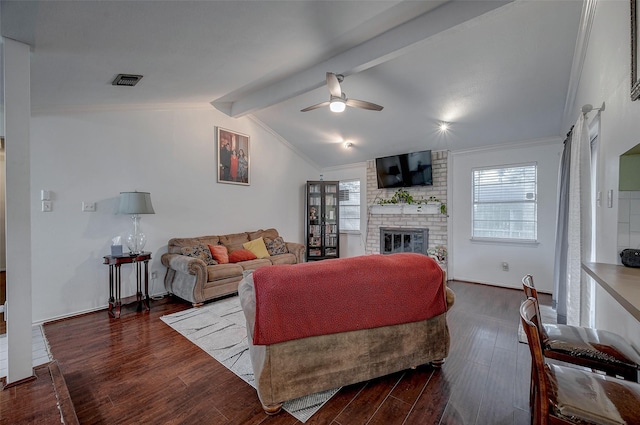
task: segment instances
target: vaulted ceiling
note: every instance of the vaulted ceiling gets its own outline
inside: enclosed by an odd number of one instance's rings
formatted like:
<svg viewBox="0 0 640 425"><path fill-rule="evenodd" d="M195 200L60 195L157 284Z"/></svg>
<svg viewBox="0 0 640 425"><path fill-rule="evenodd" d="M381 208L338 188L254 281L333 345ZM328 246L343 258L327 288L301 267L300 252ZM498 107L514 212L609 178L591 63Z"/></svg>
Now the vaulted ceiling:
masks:
<svg viewBox="0 0 640 425"><path fill-rule="evenodd" d="M458 150L559 136L568 131L562 125L583 2L579 0L559 1L383 1L56 1L1 1L1 35L32 45L31 86L32 108L35 113L57 110L92 110L151 107L213 107L233 117L247 116L263 124L321 168L338 166L393 154L429 149ZM380 112L349 108L339 115L323 108L301 113L304 107L330 100L324 77L327 71L345 75L342 88L347 97L369 101L385 106ZM134 88L114 87L111 82L118 73L143 74L143 79ZM440 122L450 122L450 130L444 134L437 129ZM354 144L349 150L343 147L345 140Z"/></svg>

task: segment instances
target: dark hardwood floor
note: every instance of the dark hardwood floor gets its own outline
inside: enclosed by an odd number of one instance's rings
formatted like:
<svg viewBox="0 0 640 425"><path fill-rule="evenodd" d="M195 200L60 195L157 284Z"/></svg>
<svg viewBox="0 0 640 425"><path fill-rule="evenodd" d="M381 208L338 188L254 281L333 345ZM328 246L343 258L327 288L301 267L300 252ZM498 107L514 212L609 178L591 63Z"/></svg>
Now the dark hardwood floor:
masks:
<svg viewBox="0 0 640 425"><path fill-rule="evenodd" d="M102 311L47 324L43 326L53 354L63 375L80 424L296 424L297 420L284 411L277 416L266 416L261 409L255 390L204 352L167 326L159 317L191 307L174 297L152 302L151 313L141 313L126 309L120 319L111 319ZM450 355L441 370L423 366L344 388L310 419L307 424L353 425L358 424L443 424L468 425L529 424L528 398L530 365L528 347L517 342L518 309L523 297L522 291L452 281L448 284L456 292L456 303L448 314L451 342ZM48 415L43 411L50 401L47 395L27 388L22 390L21 396L0 394L0 424L35 423L60 423L58 410ZM35 385L40 379L24 385ZM550 300L543 296L542 303Z"/></svg>

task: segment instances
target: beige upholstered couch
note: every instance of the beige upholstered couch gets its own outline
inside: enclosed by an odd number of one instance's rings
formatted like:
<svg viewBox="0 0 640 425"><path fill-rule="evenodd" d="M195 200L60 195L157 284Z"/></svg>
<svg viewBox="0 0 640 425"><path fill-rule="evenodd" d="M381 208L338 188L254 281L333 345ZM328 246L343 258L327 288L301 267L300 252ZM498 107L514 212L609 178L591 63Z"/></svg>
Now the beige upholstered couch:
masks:
<svg viewBox="0 0 640 425"><path fill-rule="evenodd" d="M275 264L295 264L303 261L305 248L302 244L283 241L276 229L257 230L257 231L215 236L204 236L189 238L173 238L168 243L168 252L162 255L161 259L162 263L167 269L165 277L165 287L168 292L192 303L196 307L200 306L206 301L237 292L239 283L242 279L244 270L254 270L264 266ZM285 252L277 255L234 263L220 264L192 255L195 248L207 249L208 245L224 245L230 253L243 248L243 244L261 238L268 244L273 240L284 242Z"/></svg>
<svg viewBox="0 0 640 425"><path fill-rule="evenodd" d="M446 285L446 275L432 258L418 254L391 254L334 259L291 266L280 266L246 273L238 289L241 304L247 323L248 343L258 397L267 415L278 413L284 401L326 390L364 381L427 363L439 368L448 354L450 339L445 313L454 303L455 295ZM306 337L288 340L276 336L290 325L294 333L301 329L328 322L341 326L351 319L354 330L323 334L319 332ZM420 256L416 272L407 275L422 286L410 286L399 299L393 300L399 286L404 286L402 274L406 269L406 256ZM404 312L397 312L415 303L411 308L419 315L429 309L429 318L411 322L399 320ZM333 298L339 304L345 301L345 310L354 309L359 311L356 315L324 313ZM392 316L391 324L378 327L367 327L367 312L384 319ZM293 286L284 288L283 280L267 280L266 275L272 276L280 271L287 276L293 276ZM262 317L263 324L268 322L269 330L256 326ZM293 310L299 317L300 322L287 316ZM333 281L339 283L323 285L322 280L331 281L333 273L336 277ZM437 303L439 314L430 309ZM392 265L378 265L390 260ZM366 294L377 292L373 299ZM274 339L274 343L266 343L265 339ZM277 294L273 298L267 291ZM315 282L313 276L321 276ZM354 283L357 289L350 290ZM430 301L415 301L411 298ZM307 295L316 289L316 293Z"/></svg>

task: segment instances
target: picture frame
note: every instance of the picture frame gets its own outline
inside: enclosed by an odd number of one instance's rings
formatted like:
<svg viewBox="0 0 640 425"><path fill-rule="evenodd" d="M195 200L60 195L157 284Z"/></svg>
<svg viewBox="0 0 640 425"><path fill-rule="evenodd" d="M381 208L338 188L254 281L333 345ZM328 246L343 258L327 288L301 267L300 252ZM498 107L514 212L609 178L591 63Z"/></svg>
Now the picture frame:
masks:
<svg viewBox="0 0 640 425"><path fill-rule="evenodd" d="M640 66L639 67L640 56L638 38L638 11L639 7L638 3L640 0L630 0L631 40L631 100L634 101L640 99L640 79L638 73Z"/></svg>
<svg viewBox="0 0 640 425"><path fill-rule="evenodd" d="M217 127L217 181L220 183L225 183L243 185L250 185L250 136L245 134L230 130L221 127Z"/></svg>

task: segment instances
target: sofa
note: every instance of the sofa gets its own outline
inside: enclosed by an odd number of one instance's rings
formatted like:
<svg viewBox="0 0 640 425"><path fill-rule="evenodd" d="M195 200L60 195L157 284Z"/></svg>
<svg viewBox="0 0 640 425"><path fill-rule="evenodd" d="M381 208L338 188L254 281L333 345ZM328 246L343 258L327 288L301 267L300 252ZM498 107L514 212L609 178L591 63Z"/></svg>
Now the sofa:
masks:
<svg viewBox="0 0 640 425"><path fill-rule="evenodd" d="M186 238L173 238L169 240L166 253L161 256L161 262L167 269L164 281L167 292L190 302L197 308L207 301L237 292L239 283L243 277L243 272L277 264L295 264L303 261L305 248L302 244L284 241L276 229L271 229L223 235Z"/></svg>
<svg viewBox="0 0 640 425"><path fill-rule="evenodd" d="M413 253L399 253L388 255L373 255L336 259L292 265L281 265L246 272L238 290L241 305L246 319L249 350L258 397L266 414L277 414L285 401L322 391L341 387L428 363L438 368L448 355L450 339L445 314L453 304L455 295L446 285L445 273L431 257Z"/></svg>

